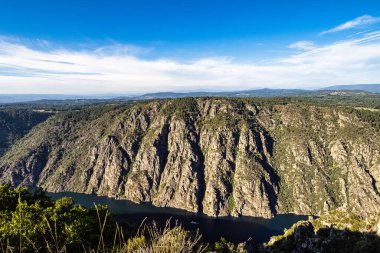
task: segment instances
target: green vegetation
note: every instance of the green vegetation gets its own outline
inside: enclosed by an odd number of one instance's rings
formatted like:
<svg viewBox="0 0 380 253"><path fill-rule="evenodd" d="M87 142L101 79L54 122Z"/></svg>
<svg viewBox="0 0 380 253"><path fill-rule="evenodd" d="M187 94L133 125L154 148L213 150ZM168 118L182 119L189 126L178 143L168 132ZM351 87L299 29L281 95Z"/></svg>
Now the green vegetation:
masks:
<svg viewBox="0 0 380 253"><path fill-rule="evenodd" d="M234 252L236 247L233 243L227 241L225 238L221 237L215 244L215 249L217 252L224 253Z"/></svg>
<svg viewBox="0 0 380 253"><path fill-rule="evenodd" d="M0 112L0 156L17 140L19 139L29 132L33 127L42 122L52 115L51 113L34 111L30 109L24 109L9 108L5 109L1 109Z"/></svg>
<svg viewBox="0 0 380 253"><path fill-rule="evenodd" d="M380 130L380 109L372 109L372 110L364 108L358 108L360 109L355 109L354 112L362 121L370 123L372 126L379 130Z"/></svg>
<svg viewBox="0 0 380 253"><path fill-rule="evenodd" d="M78 252L84 249L102 247L109 247L113 239L112 234L115 228L113 219L105 206L95 206L89 210L79 205L75 205L72 198L63 198L57 201L53 201L38 190L32 194L25 188L12 189L7 186L0 186L0 243L2 252Z"/></svg>
<svg viewBox="0 0 380 253"><path fill-rule="evenodd" d="M228 200L228 207L229 213L232 213L234 209L235 205L234 201L234 197L231 195Z"/></svg>
<svg viewBox="0 0 380 253"><path fill-rule="evenodd" d="M316 219L298 222L289 229L285 230L283 235L273 236L270 241L262 245L256 244L252 241L236 244L229 242L224 238L220 238L214 245L209 245L202 242L202 236L198 233L186 231L180 225L170 226L169 220L164 227L159 227L156 223L148 224L143 224L138 228L132 228L117 224L113 215L109 213L106 206L96 205L92 208L88 209L74 203L73 199L65 197L55 201L51 200L39 188L32 194L25 188L12 188L4 184L0 189L0 252L61 252L132 253L174 253L209 252L232 253L275 252L289 252L293 250L297 252L378 252L380 245L380 238L376 235L377 225L380 221L380 214L362 217L337 209L329 212Z"/></svg>
<svg viewBox="0 0 380 253"><path fill-rule="evenodd" d="M239 172L243 181L256 180L261 173L270 184L274 184L275 202L281 203L279 212L303 212L295 208L300 201L304 203L308 213L317 214L327 205L334 208L346 202L342 195L345 175L344 169L346 165L332 163L331 146L343 141L347 147L370 144L375 150L380 122L380 113L377 109L380 99L378 95L358 96L337 96L328 95L317 97L247 98L190 98L144 101L129 103L106 104L87 106L79 110L70 110L56 114L34 128L23 138L12 146L0 160L4 181L17 185L26 179L26 175L37 174L28 179L50 190L86 191L114 196L126 192L118 182L141 181L134 176L133 167L141 152L152 152L148 147L157 139L167 140L173 131L184 131L186 138L197 144L193 147L182 146L185 140L175 140L180 143L178 148L186 147L188 154L201 155L207 158L211 149L201 147L214 138L219 138L221 158L226 159L227 153L232 164L236 162L234 157L241 157L241 164L246 170ZM115 174L114 185L109 188L104 186L99 187L105 177L99 177L99 182L88 182L94 173L104 173L96 170L112 165L122 168L120 174ZM238 150L236 145L243 140L247 142L255 143L256 148L251 150ZM242 182L234 182L233 165L231 171L223 180L233 188ZM230 199L228 204L229 210L239 206L239 200ZM295 191L294 185L303 186L302 193ZM48 176L39 178L41 171L45 172L49 168ZM263 167L263 173L257 171ZM167 145L175 145L171 141ZM110 185L110 181L103 184Z"/></svg>
<svg viewBox="0 0 380 253"><path fill-rule="evenodd" d="M124 231L124 227L117 224L106 206L96 205L88 210L81 206L74 203L72 198L63 198L53 201L40 190L36 190L32 195L27 188L19 188L13 189L4 184L0 189L0 252L103 252L153 252L179 253L183 252L204 252L207 245L202 244L200 235L183 230L181 226L170 227L169 221L164 228L159 228L155 223L141 226L135 234L131 236Z"/></svg>
<svg viewBox="0 0 380 253"><path fill-rule="evenodd" d="M293 250L297 252L347 252L368 253L379 252L380 248L380 238L378 235L378 224L380 224L380 213L361 217L343 210L336 209L324 214L319 218L308 221L301 221L296 223L289 229L285 230L283 235L273 236L269 242L265 244L265 248L270 252L289 252Z"/></svg>
<svg viewBox="0 0 380 253"><path fill-rule="evenodd" d="M119 196L127 192L123 187L128 180L137 185L146 174L131 170L144 152L152 152L150 158L158 155L147 148L157 140L167 141L172 153L184 148L183 156L203 157L195 166L202 174L204 158L230 162L225 171L216 172L215 180L226 184L226 192L224 206L230 212L241 210L242 199L232 195L233 189L240 186L249 189L249 182L262 182L262 196L270 196L273 214L290 212L318 214L327 209L344 206L355 211L372 212L379 210L371 205L376 194L371 183L360 182L360 177L375 173L379 159L372 150L378 150L380 124L379 95L348 97L326 95L321 97L257 98L190 98L95 105L84 108L56 113L44 122L36 126L19 141L0 159L2 180L9 180L16 185L26 183L42 185L50 190L84 191ZM52 201L40 192L32 194L22 188L14 190L3 186L0 193L0 248L5 252L27 251L57 252L61 249L68 252L134 252L192 252L204 248L199 235L183 230L180 226L160 228L153 224L147 225L136 231L122 229L104 207L100 206L87 210L67 198ZM376 241L371 233L367 231L374 223L363 224L364 218L359 216L340 216L333 213L312 222L313 230L312 237L323 241L328 239L319 234L328 229L324 224L334 224L334 233L345 229L355 238L353 248L362 249L371 248ZM305 223L300 223L273 241L268 247L295 247L297 242L293 240L296 228ZM222 252L241 252L242 248L221 239L215 246L215 250ZM169 133L159 135L162 131L182 131L190 141L168 139ZM347 167L364 174L348 179ZM111 179L98 173L120 170L120 174L115 173ZM210 151L212 138L217 138L215 156ZM203 189L209 179L205 178L205 182L200 181L195 189ZM196 204L195 199L178 208L185 208ZM149 183L138 186L143 192L150 187ZM172 191L177 192L180 186L175 184ZM153 193L149 199L154 199L160 193ZM184 157L178 157L178 161L186 161ZM338 216L346 219L336 222ZM194 196L202 196L195 191Z"/></svg>

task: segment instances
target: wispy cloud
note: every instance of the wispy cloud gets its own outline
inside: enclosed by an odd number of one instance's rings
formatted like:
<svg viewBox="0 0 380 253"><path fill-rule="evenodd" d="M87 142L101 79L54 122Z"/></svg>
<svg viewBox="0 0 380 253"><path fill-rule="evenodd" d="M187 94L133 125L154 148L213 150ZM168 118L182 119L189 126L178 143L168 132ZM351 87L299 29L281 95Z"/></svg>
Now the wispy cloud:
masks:
<svg viewBox="0 0 380 253"><path fill-rule="evenodd" d="M314 42L310 41L299 41L297 42L290 45L289 44L289 48L305 51L311 50L316 48L316 44L315 46Z"/></svg>
<svg viewBox="0 0 380 253"><path fill-rule="evenodd" d="M379 23L380 23L380 17L375 17L368 15L364 15L362 16L355 18L357 19L351 20L331 29L324 31L320 34L326 34L338 32L355 28L360 27L364 27L368 25Z"/></svg>
<svg viewBox="0 0 380 253"><path fill-rule="evenodd" d="M274 88L302 88L315 87L333 84L366 83L380 83L380 31L362 35L362 37L333 43L328 45L318 46L306 41L295 43L290 47L300 50L280 59L269 59L262 63L243 63L228 57L204 58L191 61L182 61L167 59L160 59L148 60L139 55L134 54L133 47L120 45L116 47L106 46L92 50L74 50L62 47L43 49L26 44L21 41L9 40L5 38L0 39L0 93L59 93L68 94L113 93L139 93L156 91L208 89L213 90L227 90L246 89L263 87Z"/></svg>

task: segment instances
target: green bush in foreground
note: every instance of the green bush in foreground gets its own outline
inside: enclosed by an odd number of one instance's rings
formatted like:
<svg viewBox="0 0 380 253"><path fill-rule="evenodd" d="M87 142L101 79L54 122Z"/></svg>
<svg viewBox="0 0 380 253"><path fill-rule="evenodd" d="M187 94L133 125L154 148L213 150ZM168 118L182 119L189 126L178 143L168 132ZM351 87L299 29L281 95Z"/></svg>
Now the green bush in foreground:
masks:
<svg viewBox="0 0 380 253"><path fill-rule="evenodd" d="M206 248L201 242L201 237L198 233L194 234L184 230L178 225L171 229L169 220L163 229L158 228L155 223L148 225L141 226L136 235L128 238L109 212L106 206L96 205L92 208L87 209L80 205L75 204L73 199L66 197L53 201L40 190L30 193L27 188L18 188L14 189L4 184L0 189L0 252L103 252L142 252L164 252L169 253L184 252L204 252Z"/></svg>
<svg viewBox="0 0 380 253"><path fill-rule="evenodd" d="M72 252L83 251L83 248L90 248L100 243L102 247L105 246L106 242L111 241L113 231L115 226L112 218L106 206L102 206L98 205L88 210L81 206L75 204L72 198L63 198L56 201L53 201L39 190L32 194L25 188L20 188L12 189L8 186L0 186L0 244L3 252L37 252L57 252L62 251Z"/></svg>
<svg viewBox="0 0 380 253"><path fill-rule="evenodd" d="M27 188L18 188L14 189L6 185L0 186L0 252L8 253L15 252L47 252L51 253L66 252L112 253L176 253L211 252L233 253L272 252L364 252L380 252L380 239L377 235L380 222L380 214L369 215L364 218L340 209L333 210L316 219L298 222L280 236L273 236L269 242L262 244L255 244L252 240L236 245L221 237L212 248L202 242L200 234L184 230L180 225L170 226L170 219L162 229L154 222L150 224L143 224L134 232L125 233L122 226L118 225L106 206L96 205L92 208L87 209L80 205L75 204L73 199L67 197L54 201L49 198L40 189L31 194Z"/></svg>

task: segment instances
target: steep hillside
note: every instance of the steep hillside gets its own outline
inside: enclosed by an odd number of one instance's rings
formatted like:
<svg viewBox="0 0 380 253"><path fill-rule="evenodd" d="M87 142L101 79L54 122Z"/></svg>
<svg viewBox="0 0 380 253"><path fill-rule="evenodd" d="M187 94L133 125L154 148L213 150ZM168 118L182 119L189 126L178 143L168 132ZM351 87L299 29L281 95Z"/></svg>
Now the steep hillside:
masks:
<svg viewBox="0 0 380 253"><path fill-rule="evenodd" d="M284 231L284 235L275 236L260 249L256 249L256 252L272 252L270 253L289 252L299 253L308 252L341 252L364 253L368 252L375 253L380 252L380 213L373 214L363 217L338 209L336 209L324 214L321 217L307 221L301 221L295 224L289 229Z"/></svg>
<svg viewBox="0 0 380 253"><path fill-rule="evenodd" d="M0 110L0 156L18 139L22 137L36 125L46 120L51 114L47 113L36 112L30 109L13 109L4 109Z"/></svg>
<svg viewBox="0 0 380 253"><path fill-rule="evenodd" d="M378 112L369 111L364 114L359 110L341 107L324 107L301 103L282 103L251 99L187 98L136 103L131 105L104 105L76 112L59 113L32 130L28 135L14 145L0 160L0 182L16 185L38 185L50 191L72 191L90 193L140 202L147 201L159 206L175 207L214 216L239 215L268 217L281 213L319 214L333 208L340 207L361 214L380 212L380 141L379 128L370 120L378 116Z"/></svg>

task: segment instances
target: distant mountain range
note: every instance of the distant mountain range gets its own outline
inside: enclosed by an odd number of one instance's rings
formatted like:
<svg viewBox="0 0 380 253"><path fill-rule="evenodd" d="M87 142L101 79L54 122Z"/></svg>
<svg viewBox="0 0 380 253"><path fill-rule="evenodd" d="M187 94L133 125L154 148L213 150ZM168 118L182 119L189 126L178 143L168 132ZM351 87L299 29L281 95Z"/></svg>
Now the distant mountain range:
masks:
<svg viewBox="0 0 380 253"><path fill-rule="evenodd" d="M0 104L15 103L20 103L47 100L103 100L107 99L130 100L157 99L169 98L198 97L218 96L223 97L269 97L292 96L305 96L324 95L333 91L338 91L376 93L380 93L380 84L357 84L353 85L336 85L314 90L296 89L272 89L266 88L241 91L228 91L222 92L218 91L212 92L213 91L203 92L202 91L196 92L163 92L151 93L135 96L102 95L73 95L51 94L10 94L0 95Z"/></svg>
<svg viewBox="0 0 380 253"><path fill-rule="evenodd" d="M241 91L212 92L168 92L148 93L134 98L141 99L151 99L170 98L193 97L206 97L210 96L211 97L215 96L226 97L265 97L288 96L292 96L310 92L310 91L299 89L271 89L266 88L262 89L258 89Z"/></svg>
<svg viewBox="0 0 380 253"><path fill-rule="evenodd" d="M324 90L350 90L365 91L373 93L380 93L380 84L357 84L353 85L339 85L331 86L321 89Z"/></svg>
<svg viewBox="0 0 380 253"><path fill-rule="evenodd" d="M60 101L67 100L96 100L111 99L117 97L114 95L80 95L75 95L53 94L3 94L5 95L0 94L0 104L17 103L33 102L38 101L43 101L62 100Z"/></svg>

